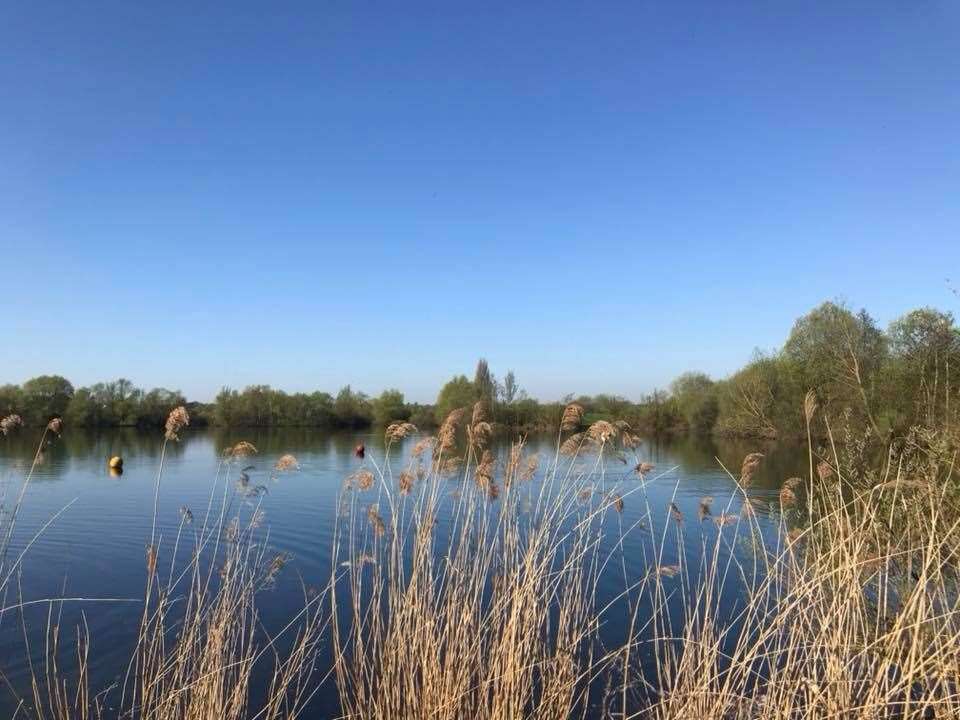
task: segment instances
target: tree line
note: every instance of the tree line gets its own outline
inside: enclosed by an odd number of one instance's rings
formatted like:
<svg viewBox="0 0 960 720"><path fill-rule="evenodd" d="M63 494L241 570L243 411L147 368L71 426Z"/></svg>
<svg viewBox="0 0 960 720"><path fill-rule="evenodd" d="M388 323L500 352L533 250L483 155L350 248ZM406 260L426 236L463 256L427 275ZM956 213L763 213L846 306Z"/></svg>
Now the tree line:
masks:
<svg viewBox="0 0 960 720"><path fill-rule="evenodd" d="M960 332L951 313L929 308L913 309L882 330L866 311L854 312L841 303L827 301L797 320L782 347L770 352L756 351L748 364L727 378L714 379L702 372L684 372L665 390L658 390L634 402L616 395L568 396L546 403L528 396L510 370L499 381L484 358L478 362L472 378L458 374L443 385L433 405L407 402L401 390L388 389L373 398L346 385L335 396L325 392L289 393L261 384L239 390L223 388L212 403L188 403L181 392L158 388L146 392L124 379L77 389L63 376L39 376L19 385L0 386L0 416L17 412L27 424L40 425L57 415L70 425L93 427L133 425L160 426L171 408L186 403L196 424L226 426L291 426L356 429L407 420L424 429L437 425L451 410L484 401L497 426L518 430L552 430L557 428L565 405L575 400L585 409L584 424L600 419L621 419L629 422L634 432L654 435L688 433L770 438L801 436L804 428L802 410L804 395L812 389L820 406L870 427L876 435L901 432L914 425L957 427L960 410Z"/></svg>
<svg viewBox="0 0 960 720"><path fill-rule="evenodd" d="M756 352L751 360L732 376L717 382L700 373L688 373L674 381L670 392L687 425L694 430L736 436L769 437L795 437L804 434L803 399L808 390L814 390L818 404L837 418L846 417L852 426L868 426L875 436L900 435L913 425L956 429L960 407L960 332L951 313L929 308L913 309L882 330L865 309L855 313L841 303L825 302L796 321L783 346L774 352Z"/></svg>
<svg viewBox="0 0 960 720"><path fill-rule="evenodd" d="M31 379L20 385L9 384L0 386L0 416L18 414L26 426L44 426L52 417L61 417L66 424L77 427L138 426L162 426L172 407L189 404L181 392L157 387L148 391L135 387L131 381L124 379L77 388L67 379L58 375L43 375Z"/></svg>

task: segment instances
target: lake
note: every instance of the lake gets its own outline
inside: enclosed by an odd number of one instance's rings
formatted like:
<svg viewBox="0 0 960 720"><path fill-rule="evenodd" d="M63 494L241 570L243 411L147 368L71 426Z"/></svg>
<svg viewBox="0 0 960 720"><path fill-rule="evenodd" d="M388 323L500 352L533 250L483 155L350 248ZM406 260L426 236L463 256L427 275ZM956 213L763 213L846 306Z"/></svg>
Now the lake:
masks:
<svg viewBox="0 0 960 720"><path fill-rule="evenodd" d="M144 552L150 536L155 481L163 439L162 433L127 430L88 432L68 429L45 449L18 516L11 552L15 557L49 521L25 556L19 592L15 577L7 591L4 608L31 600L62 597L85 599L65 602L60 620L67 649L75 626L85 618L91 637L91 677L96 690L122 681L138 629L145 573ZM242 439L253 443L260 452L251 458L250 483L268 488L261 500L271 548L293 556L274 587L260 597L261 616L266 627L278 627L302 606L300 577L309 585L324 586L331 573L331 545L343 480L360 466L352 450L362 440L371 459L382 460L385 442L380 432L330 433L307 429L187 431L181 441L167 446L159 503L158 526L166 546L176 534L183 505L199 516L205 508L223 451ZM720 463L737 475L743 456L758 450L766 456L748 492L762 532L773 539L781 520L777 495L783 479L806 473L806 447L783 444L682 439L644 442L636 456L657 466L647 476L645 490L653 516L623 543L623 558L628 574L638 577L649 570L640 546L647 532L664 538L663 563L676 563L699 554L705 541L719 533L736 534L738 530L696 520L700 498L711 495L715 512L739 512L743 497L734 497L735 485ZM0 695L0 715L9 716L17 703L14 693L28 689L29 670L19 610L6 611L0 622L0 655L4 675L13 688ZM0 440L0 481L3 487L4 513L12 506L33 457L39 432L24 430ZM615 456L604 461L607 488L619 487L626 495L621 524L628 527L645 516L645 507L631 491L640 482L631 471L636 459L631 456L626 464ZM32 663L42 663L44 631L49 605L41 602L23 610ZM336 688L330 680L312 702L310 717L335 717L338 707ZM602 581L599 593L612 597L624 588L620 564ZM555 456L556 437L529 437L528 448L546 458ZM669 502L675 502L686 518L686 533L667 533ZM300 470L275 475L273 465L286 452L298 459ZM107 460L116 454L124 458L123 474L111 474ZM417 438L409 437L391 451L397 455L408 452ZM731 552L743 552L734 541L725 544ZM616 546L615 532L611 532L609 546Z"/></svg>

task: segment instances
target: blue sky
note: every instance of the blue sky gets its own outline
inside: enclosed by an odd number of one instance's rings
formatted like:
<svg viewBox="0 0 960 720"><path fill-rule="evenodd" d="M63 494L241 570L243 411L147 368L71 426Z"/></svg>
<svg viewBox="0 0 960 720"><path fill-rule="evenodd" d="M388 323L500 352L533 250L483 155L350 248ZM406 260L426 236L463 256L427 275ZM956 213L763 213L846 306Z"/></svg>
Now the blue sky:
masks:
<svg viewBox="0 0 960 720"><path fill-rule="evenodd" d="M521 385L538 397L611 391L635 398L691 368L723 377L747 360L753 349L780 346L794 319L827 298L866 307L882 324L920 304L960 310L945 279L960 283L960 4L949 2L369 3L365 2L83 3L14 0L0 7L0 259L6 302L0 314L0 382L18 382L41 372L60 372L80 384L124 376L143 386L166 385L206 400L221 386L265 382L288 390L399 387L413 400L431 400L444 380L486 356L497 375L513 367Z"/></svg>

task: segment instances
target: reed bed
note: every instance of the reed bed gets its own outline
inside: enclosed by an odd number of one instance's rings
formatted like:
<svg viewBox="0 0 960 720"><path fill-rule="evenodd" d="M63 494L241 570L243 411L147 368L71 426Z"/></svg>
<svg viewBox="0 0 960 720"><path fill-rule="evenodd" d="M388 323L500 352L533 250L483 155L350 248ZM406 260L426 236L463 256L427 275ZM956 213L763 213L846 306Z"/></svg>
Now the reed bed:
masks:
<svg viewBox="0 0 960 720"><path fill-rule="evenodd" d="M561 475L555 462L540 482L531 482L538 459L526 454L522 441L512 446L506 458L495 458L488 448L489 428L480 403L463 429L467 440L467 455L450 463L466 413L453 413L434 440L421 441L395 483L388 453L382 467L367 455L372 482L345 486L333 555L336 575L331 582L335 676L345 718L566 718L586 712L589 686L602 659L592 659L601 611L593 600L602 559L596 515L605 510L583 505L579 498L587 482L583 476ZM456 466L453 482L444 469Z"/></svg>
<svg viewBox="0 0 960 720"><path fill-rule="evenodd" d="M196 517L190 508L182 507L176 535L164 542L157 521L166 444L177 440L190 418L182 407L171 412L165 428L164 446L156 478L153 523L144 554L145 585L142 615L134 651L121 683L98 690L90 688L89 657L91 642L85 627L77 628L76 654L70 670L63 670L59 617L64 601L50 600L42 668L31 666L32 683L29 695L21 697L14 717L41 720L99 720L107 718L134 718L144 720L291 720L300 716L317 689L316 659L326 620L325 595L303 588L303 605L280 631L270 635L260 622L257 606L259 593L273 585L289 558L270 549L268 533L261 527L263 515L257 502L237 502L260 496L250 484L244 465L257 449L245 441L233 447L220 463L205 510ZM254 693L251 684L255 671L266 667L267 686ZM273 470L280 473L298 466L290 455ZM30 657L29 630L23 622L26 657Z"/></svg>
<svg viewBox="0 0 960 720"><path fill-rule="evenodd" d="M407 422L386 428L386 452L379 456L359 444L339 502L329 583L316 594L304 590L303 605L278 635L268 635L259 622L258 599L290 559L270 549L258 501L262 495L246 473L257 448L240 442L223 457L206 508L183 508L176 536L164 540L155 519L144 555L143 611L135 651L119 685L97 693L88 685L90 641L83 627L77 630L75 669L64 672L59 633L61 603L49 602L44 667L34 668L31 692L22 702L16 717L56 720L135 718L139 720L290 720L302 716L328 676L334 682L343 718L395 719L636 718L640 720L960 718L960 506L951 445L933 432L917 432L871 467L852 436L836 441L812 394L802 407L807 427L823 422L830 445L816 449L810 431L807 474L782 480L772 522L760 520L755 485L765 456L749 452L729 478L736 491L722 505L707 496L686 516L677 502L653 503L649 489L665 477L637 452L642 444L625 423L598 422L582 429L583 409L567 407L551 458L535 456L521 438L499 454L491 446L494 429L484 404L450 414L435 438L418 436L406 456L397 447L419 431ZM164 443L175 442L189 418L177 410L166 427ZM268 667L266 692L251 692L255 668ZM298 470L296 458L285 454L271 469L274 474ZM317 667L321 641L329 638L332 667ZM6 579L22 564L4 555ZM155 508L162 491L162 456L156 479ZM619 460L623 473L607 473Z"/></svg>
<svg viewBox="0 0 960 720"><path fill-rule="evenodd" d="M919 480L902 464L887 462L883 476L866 485L845 470L842 450L816 459L811 441L809 478L785 478L780 491L779 528L761 528L750 489L764 455L750 452L730 480L738 489L725 508L713 508L713 498L702 498L696 518L686 518L675 503L654 509L646 493L653 466L637 459L637 482L623 483L606 476L602 459L637 447L628 429L601 422L582 432L576 407L570 407L555 456L535 483L518 479L525 452L521 441L498 460L476 438L476 412L453 480L445 474L465 412L450 417L434 442L432 459L416 452L395 483L389 457L364 469L366 484L348 483L343 494L331 594L336 679L345 718L547 718L574 717L731 720L823 718L960 718L959 515L952 504L955 485L952 467ZM662 528L659 534L645 531L640 547L645 573L629 577L623 541L639 528ZM699 539L699 554L681 553L677 563L666 559L668 533L676 533L675 549L693 532ZM623 591L600 607L596 599L600 576L622 574ZM621 518L625 500L643 507L641 519L627 526ZM600 627L623 628L615 644ZM808 399L804 411L810 421L818 408ZM588 471L575 471L589 452Z"/></svg>
<svg viewBox="0 0 960 720"><path fill-rule="evenodd" d="M643 606L651 619L651 632L627 638L627 644L652 652L655 661L630 668L639 700L632 711L621 708L620 716L669 720L688 718L749 720L817 718L859 719L960 717L960 517L953 499L957 491L952 454L944 453L934 462L931 444L922 448L923 461L917 464L908 453L890 454L882 471L859 475L847 451L834 445L832 431L824 418L832 452L815 466L812 440L809 478L786 478L780 489L780 525L773 539L763 534L751 505L748 481L760 460L756 454L747 455L737 488L743 511L733 516L737 530L702 543L700 556L690 566L677 568L677 581L665 581L660 573L641 591L649 597ZM695 531L674 519L670 530L679 536ZM808 398L805 409L808 424L817 408ZM701 518L711 512L701 504Z"/></svg>

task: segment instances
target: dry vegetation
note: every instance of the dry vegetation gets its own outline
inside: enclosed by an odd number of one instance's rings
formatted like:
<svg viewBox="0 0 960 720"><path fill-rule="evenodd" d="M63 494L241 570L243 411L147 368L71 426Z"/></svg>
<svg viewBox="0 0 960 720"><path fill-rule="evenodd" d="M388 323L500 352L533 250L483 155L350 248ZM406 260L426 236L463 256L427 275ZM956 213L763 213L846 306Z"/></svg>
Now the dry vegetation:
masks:
<svg viewBox="0 0 960 720"><path fill-rule="evenodd" d="M226 454L205 512L183 508L178 536L164 546L154 526L145 556L146 587L137 650L110 706L87 686L85 634L80 632L78 673L64 673L58 665L58 607L50 604L45 668L35 668L32 696L24 698L17 716L60 720L117 716L142 719L296 718L328 673L334 680L344 718L650 718L666 720L855 719L960 717L960 625L957 563L960 550L960 506L953 464L956 439L934 429L918 430L875 460L864 437L847 426L837 435L811 394L802 406L810 447L806 476L785 478L779 490L779 528L762 525L751 492L764 455L750 452L729 480L738 489L724 508L704 496L693 518L673 503L655 508L647 494L656 468L635 453L640 443L626 423L598 421L581 431L582 408L567 407L552 459L533 456L520 440L504 453L493 452L487 408L451 412L434 438L419 438L407 456L393 447L418 430L407 422L387 427L385 458L357 448L358 469L346 479L340 500L330 581L322 593L308 594L278 642L259 627L257 593L272 583L288 558L267 552L257 509L228 516L235 473L256 448L241 442ZM271 663L272 675L263 703L251 707L251 671L260 663ZM188 418L172 413L164 442L175 442ZM322 637L332 645L332 668L316 667ZM629 480L607 475L607 459L633 469ZM8 561L4 552L4 590L23 556ZM627 557L624 539L640 537L638 557ZM599 603L601 577L619 588ZM293 456L282 457L273 472L297 469ZM181 543L192 548L187 562L177 563ZM38 454L59 426L46 429ZM17 430L13 419L0 424L4 433ZM829 438L825 448L813 447L818 435ZM646 568L635 578L628 568Z"/></svg>
<svg viewBox="0 0 960 720"><path fill-rule="evenodd" d="M848 444L816 460L811 441L809 477L783 480L780 533L763 535L750 495L750 484L764 457L748 453L733 481L739 487L730 507L714 513L712 498L702 498L697 520L713 519L719 531L710 539L670 502L662 535L642 542L646 574L629 578L620 539L665 512L651 507L641 483L624 489L605 476L601 461L580 470L563 456L618 456L636 446L628 427L600 421L583 432L561 435L542 482L520 480L524 449L517 443L499 468L477 438L481 409L467 425L467 412L453 413L442 426L430 462L415 454L395 485L389 466L373 468L377 507L390 509L373 527L364 513L364 486L346 485L335 557L343 577L334 578L332 599L337 683L346 716L362 718L565 718L574 716L684 719L960 717L960 629L956 570L960 523L953 499L955 480L947 446L924 445L892 452L878 475L855 475ZM667 533L700 535L700 554L669 565L664 559ZM623 573L623 594L598 608L595 592L602 573ZM440 470L450 461L463 425L467 455L456 460L463 483L453 486ZM643 506L642 519L627 527L621 520L625 499ZM619 645L601 642L601 628L612 623L624 628ZM576 429L583 411L573 404L565 414L564 428ZM811 394L803 408L807 423L815 422L817 403ZM654 469L637 458L636 474L642 479ZM492 495L488 488L500 478L503 490ZM442 527L433 521L441 512L447 519Z"/></svg>
<svg viewBox="0 0 960 720"><path fill-rule="evenodd" d="M150 540L144 554L145 587L142 618L133 656L119 685L97 691L89 688L88 655L90 644L85 628L78 629L76 670L68 673L61 669L59 617L63 602L49 601L43 668L31 666L32 684L29 694L20 698L14 717L42 720L79 720L121 717L143 720L185 720L240 719L293 720L316 691L315 660L324 625L324 595L304 591L303 606L280 633L269 636L259 622L256 599L261 590L272 586L288 557L271 552L260 526L262 515L258 507L228 513L234 492L246 492L238 462L257 451L250 443L239 443L221 462L202 520L195 520L193 510L182 507L177 535L164 546L156 525L156 500ZM261 702L252 707L250 685L255 666L270 664L269 682ZM181 406L170 413L165 428L164 444L175 441L190 419ZM49 434L61 431L59 419L45 429L37 456L47 444ZM160 493L163 470L163 452L156 480L156 499ZM24 622L25 657L30 657L29 632ZM290 469L297 463L282 458L276 470ZM20 491L19 504L34 472L32 467ZM22 559L22 554L4 575L7 581ZM239 471L241 479L235 486L232 477Z"/></svg>

